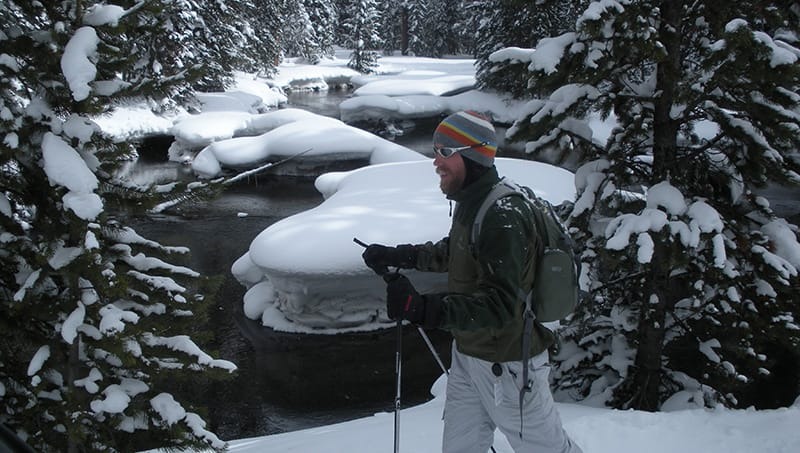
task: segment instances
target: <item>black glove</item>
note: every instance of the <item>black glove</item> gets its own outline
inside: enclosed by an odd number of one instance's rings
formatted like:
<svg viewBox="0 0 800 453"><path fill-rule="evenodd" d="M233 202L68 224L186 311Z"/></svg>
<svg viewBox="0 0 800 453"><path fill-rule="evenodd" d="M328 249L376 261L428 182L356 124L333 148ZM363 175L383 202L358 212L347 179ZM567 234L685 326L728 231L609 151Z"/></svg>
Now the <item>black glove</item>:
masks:
<svg viewBox="0 0 800 453"><path fill-rule="evenodd" d="M390 319L395 320L399 318L405 319L415 324L431 328L438 327L441 314L441 298L436 295L420 295L406 276L397 273L384 276L387 286L387 312Z"/></svg>
<svg viewBox="0 0 800 453"><path fill-rule="evenodd" d="M380 275L388 274L388 266L394 266L400 268L415 268L418 254L416 247L407 244L394 247L390 247L378 244L370 244L362 254L362 258L367 266Z"/></svg>

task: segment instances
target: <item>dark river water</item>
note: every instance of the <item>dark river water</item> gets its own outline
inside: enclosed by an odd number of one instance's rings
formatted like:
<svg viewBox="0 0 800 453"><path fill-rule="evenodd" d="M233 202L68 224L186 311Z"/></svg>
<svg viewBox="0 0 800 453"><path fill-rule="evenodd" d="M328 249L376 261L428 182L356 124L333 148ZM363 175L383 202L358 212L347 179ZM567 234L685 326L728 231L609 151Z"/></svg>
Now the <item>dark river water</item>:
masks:
<svg viewBox="0 0 800 453"><path fill-rule="evenodd" d="M169 245L181 245L191 248L191 266L206 275L219 275L224 279L207 329L213 333L213 355L236 363L239 369L230 379L213 383L201 382L172 390L183 400L208 408L206 418L212 430L227 440L277 433L333 423L393 410L395 389L395 338L393 330L370 333L331 335L280 334L246 318L242 312L242 299L245 289L231 276L230 267L247 249L255 236L274 222L318 205L323 200L313 186L313 176L294 178L264 174L231 188L219 198L210 202L183 206L166 214L130 218L129 223L142 235ZM408 328L404 335L403 406L417 404L429 399L429 387L440 374L439 368L416 331ZM131 177L149 180L192 177L187 168L165 160L170 139L150 141L143 150L142 157ZM289 107L295 107L338 118L338 105L348 94L344 92L304 93L290 95ZM431 134L436 122L421 122L395 140L399 143L429 155ZM795 189L772 188L766 191L776 209L797 223L799 211ZM439 332L428 332L445 362L449 364L449 335Z"/></svg>

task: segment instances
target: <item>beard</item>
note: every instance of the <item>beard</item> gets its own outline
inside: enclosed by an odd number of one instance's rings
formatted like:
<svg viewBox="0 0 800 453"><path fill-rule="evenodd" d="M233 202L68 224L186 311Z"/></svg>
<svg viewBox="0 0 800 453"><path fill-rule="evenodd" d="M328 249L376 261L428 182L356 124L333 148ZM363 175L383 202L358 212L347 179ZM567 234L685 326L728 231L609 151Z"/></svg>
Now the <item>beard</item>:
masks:
<svg viewBox="0 0 800 453"><path fill-rule="evenodd" d="M452 172L436 172L440 175L439 187L443 194L448 195L452 195L459 191L462 187L464 182L464 175L457 175Z"/></svg>

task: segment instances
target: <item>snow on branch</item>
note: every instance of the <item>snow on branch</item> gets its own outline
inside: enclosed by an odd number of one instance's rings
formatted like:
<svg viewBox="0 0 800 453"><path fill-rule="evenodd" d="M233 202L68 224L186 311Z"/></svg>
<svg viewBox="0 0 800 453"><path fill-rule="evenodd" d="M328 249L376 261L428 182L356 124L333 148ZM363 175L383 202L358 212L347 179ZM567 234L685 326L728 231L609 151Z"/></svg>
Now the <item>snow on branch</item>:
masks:
<svg viewBox="0 0 800 453"><path fill-rule="evenodd" d="M121 309L115 305L110 304L103 307L99 310L99 314L101 317L99 328L100 332L106 335L112 335L123 331L125 327L125 322L136 324L139 320L139 316L133 312Z"/></svg>
<svg viewBox="0 0 800 453"><path fill-rule="evenodd" d="M657 209L645 209L639 214L624 214L617 217L610 222L606 228L605 235L608 239L606 243L606 248L612 250L621 250L625 248L629 245L631 236L649 231L659 232L667 223L667 216L665 212Z"/></svg>
<svg viewBox="0 0 800 453"><path fill-rule="evenodd" d="M715 363L720 363L721 359L718 354L714 350L714 348L721 348L721 343L716 339L712 339L705 342L700 343L699 347L699 351L705 355L708 359Z"/></svg>
<svg viewBox="0 0 800 453"><path fill-rule="evenodd" d="M796 277L798 273L797 269L789 262L778 255L771 252L762 246L756 245L751 248L752 252L761 256L764 262L776 270L784 279L788 279L792 277Z"/></svg>
<svg viewBox="0 0 800 453"><path fill-rule="evenodd" d="M590 3L580 18L579 16L576 25L580 28L585 25L585 22L601 20L606 13L622 13L624 10L624 6L619 2L615 0L598 0Z"/></svg>
<svg viewBox="0 0 800 453"><path fill-rule="evenodd" d="M104 398L101 400L93 400L90 404L91 409L98 414L104 412L108 413L121 414L127 409L131 399L137 395L148 391L150 387L144 382L137 379L127 378L123 378L119 384L112 384L106 387L103 391Z"/></svg>
<svg viewBox="0 0 800 453"><path fill-rule="evenodd" d="M83 17L83 21L85 24L99 27L104 25L117 26L120 20L145 5L145 1L139 1L137 4L127 10L117 5L100 4L96 4L89 7Z"/></svg>
<svg viewBox="0 0 800 453"><path fill-rule="evenodd" d="M650 187L647 191L647 207L656 209L660 207L664 208L669 215L681 215L686 212L687 208L684 196L677 188L673 186L667 181L663 181Z"/></svg>
<svg viewBox="0 0 800 453"><path fill-rule="evenodd" d="M167 277L149 275L138 271L128 271L128 275L129 275L141 281L149 286L150 288L161 289L171 293L182 293L186 291L185 287L181 286L171 278Z"/></svg>
<svg viewBox="0 0 800 453"><path fill-rule="evenodd" d="M122 260L135 269L144 272L154 269L160 269L167 270L173 273L196 277L201 276L198 272L186 267L173 265L157 258L145 256L142 252L132 256L130 246L122 244L117 244L113 249L123 253Z"/></svg>
<svg viewBox="0 0 800 453"><path fill-rule="evenodd" d="M197 364L224 369L230 372L237 370L237 366L228 360L214 359L197 346L188 336L184 335L169 337L162 337L156 336L150 333L146 333L143 337L143 341L149 346L153 347L160 346L166 347L172 350L181 352L197 358Z"/></svg>
<svg viewBox="0 0 800 453"><path fill-rule="evenodd" d="M94 28L86 26L78 29L66 45L61 60L61 69L75 100L80 102L86 99L91 91L90 84L95 78L98 70L92 60L96 58L97 48L100 41Z"/></svg>
<svg viewBox="0 0 800 453"><path fill-rule="evenodd" d="M78 327L82 325L84 321L86 313L84 303L78 302L76 308L70 314L61 326L61 336L68 344L72 344L78 333Z"/></svg>
<svg viewBox="0 0 800 453"><path fill-rule="evenodd" d="M18 291L14 294L13 299L16 303L24 300L28 290L34 287L41 273L41 269L38 269L28 274Z"/></svg>
<svg viewBox="0 0 800 453"><path fill-rule="evenodd" d="M561 87L554 91L549 97L547 101L534 100L529 103L523 111L523 116L527 116L525 109L531 114L530 122L535 123L541 121L546 117L557 117L564 114L574 105L584 100L593 101L599 97L600 93L598 89L592 85L580 84L569 84Z"/></svg>
<svg viewBox="0 0 800 453"><path fill-rule="evenodd" d="M579 167L575 174L575 185L580 194L580 198L576 201L571 214L572 217L577 217L587 211L591 210L595 203L598 191L607 177L606 170L610 169L610 163L606 158L589 162Z"/></svg>
<svg viewBox="0 0 800 453"><path fill-rule="evenodd" d="M127 244L143 245L170 253L177 253L184 254L189 253L189 248L177 246L165 246L155 241L149 240L139 235L136 231L129 227L125 227L110 234L112 238L122 243Z"/></svg>
<svg viewBox="0 0 800 453"><path fill-rule="evenodd" d="M179 402L169 393L161 393L150 400L150 404L153 410L158 413L162 420L169 426L173 425L181 421L185 422L195 435L209 443L214 448L219 449L223 449L227 447L226 443L218 438L215 434L205 429L206 423L199 415L191 412L187 412Z"/></svg>
<svg viewBox="0 0 800 453"><path fill-rule="evenodd" d="M769 237L773 244L775 254L781 257L789 263L796 269L800 269L800 244L797 239L797 227L788 223L785 219L777 219L762 226L761 231Z"/></svg>
<svg viewBox="0 0 800 453"><path fill-rule="evenodd" d="M569 32L556 37L541 39L538 43L535 52L530 55L530 63L528 68L531 72L542 71L548 75L554 73L566 49L576 43L577 33Z"/></svg>
<svg viewBox="0 0 800 453"><path fill-rule="evenodd" d="M725 31L728 33L736 33L747 32L751 33L754 40L768 48L770 57L770 67L775 68L782 65L794 65L800 58L800 50L783 41L775 41L766 33L759 31L752 31L748 23L744 19L738 18L731 21L726 24Z"/></svg>
<svg viewBox="0 0 800 453"><path fill-rule="evenodd" d="M40 347L34 355L29 364L27 371L27 376L33 376L40 371L42 367L46 361L50 356L50 347L46 345Z"/></svg>
<svg viewBox="0 0 800 453"><path fill-rule="evenodd" d="M508 62L512 64L530 63L533 55L536 51L536 49L513 47L502 48L490 54L488 60L493 63L497 63Z"/></svg>
<svg viewBox="0 0 800 453"><path fill-rule="evenodd" d="M84 378L74 380L74 385L77 387L83 387L88 393L93 394L97 393L99 391L99 387L96 381L101 381L103 377L100 371L94 366L90 371L88 376Z"/></svg>
<svg viewBox="0 0 800 453"><path fill-rule="evenodd" d="M213 447L219 449L227 447L226 443L218 438L214 433L205 429L206 423L197 413L187 412L184 421L189 427L195 435L203 439Z"/></svg>

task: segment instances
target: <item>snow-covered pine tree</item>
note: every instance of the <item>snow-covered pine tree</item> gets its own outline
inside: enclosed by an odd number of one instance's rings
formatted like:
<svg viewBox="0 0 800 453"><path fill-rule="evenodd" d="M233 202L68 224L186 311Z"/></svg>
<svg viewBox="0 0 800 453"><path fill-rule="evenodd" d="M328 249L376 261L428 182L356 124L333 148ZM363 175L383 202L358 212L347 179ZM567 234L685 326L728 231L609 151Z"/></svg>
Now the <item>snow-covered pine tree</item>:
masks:
<svg viewBox="0 0 800 453"><path fill-rule="evenodd" d="M384 55L391 55L398 50L404 51L401 39L403 21L402 14L404 14L402 2L379 2L378 7L381 35L383 46ZM340 18L343 16L340 11Z"/></svg>
<svg viewBox="0 0 800 453"><path fill-rule="evenodd" d="M293 1L294 8L294 12L286 19L282 33L282 44L284 55L288 57L300 57L306 62L313 64L318 63L319 59L313 52L315 39L313 26L309 15L302 0Z"/></svg>
<svg viewBox="0 0 800 453"><path fill-rule="evenodd" d="M143 96L159 104L162 95L187 93L194 75L168 54L153 53L146 43L173 25L151 15L173 3L156 1L127 3L128 9L103 1L34 2L9 0L0 5L0 235L3 245L0 255L0 394L0 419L38 451L134 451L155 446L222 450L225 444L206 428L202 416L160 389L159 383L194 372L228 374L236 368L231 362L211 358L186 334L204 315L206 280L190 269L170 261L187 252L186 248L164 246L142 237L113 215L114 208L128 201L146 201L154 193L133 189L115 178L115 168L135 151L126 143L112 143L90 119L121 97Z"/></svg>
<svg viewBox="0 0 800 453"><path fill-rule="evenodd" d="M428 19L428 6L429 2L426 0L418 1L406 1L404 6L407 22L406 20L407 52L404 54L416 56L430 56L431 52L429 48L431 36L430 31L425 28Z"/></svg>
<svg viewBox="0 0 800 453"><path fill-rule="evenodd" d="M408 7L409 17L408 23L409 45L410 50L413 55L438 58L446 54L454 54L459 53L461 48L459 38L461 30L463 9L459 7L460 2L456 0L424 0L426 1L415 2Z"/></svg>
<svg viewBox="0 0 800 453"><path fill-rule="evenodd" d="M588 0L542 0L534 2L515 0L504 0L500 1L471 1L466 7L466 23L462 26L473 34L469 39L475 43L474 52L477 70L476 77L479 88L506 92L517 98L523 98L531 94L528 85L529 74L526 68L517 61L498 61L490 58L493 53L500 49L513 47L532 48L541 38L559 35L574 28L575 19L582 10L581 6L586 4Z"/></svg>
<svg viewBox="0 0 800 453"><path fill-rule="evenodd" d="M196 2L195 12L201 15L205 30L197 36L207 52L200 56L206 60L205 64L218 66L221 73L228 74L235 70L270 74L280 62L281 52L281 37L277 35L283 30L285 18L289 17L291 2L286 0L181 0L189 2ZM222 87L207 84L206 88L218 89Z"/></svg>
<svg viewBox="0 0 800 453"><path fill-rule="evenodd" d="M353 0L348 9L350 15L342 25L342 27L346 34L344 41L345 47L353 49L347 66L362 73L371 73L377 64L378 54L375 50L382 46L382 40L378 31L379 14L374 0Z"/></svg>
<svg viewBox="0 0 800 453"><path fill-rule="evenodd" d="M295 12L289 16L286 20L283 36L284 53L288 56L295 57L301 57L310 64L317 64L322 58L333 57L334 30L337 19L335 7L330 0L297 0L293 9Z"/></svg>
<svg viewBox="0 0 800 453"><path fill-rule="evenodd" d="M797 227L776 215L757 190L769 182L798 185L800 134L800 71L798 41L800 7L794 2L638 1L594 1L580 18L575 31L539 41L531 60L533 90L550 94L532 103L507 134L515 140L526 140L529 153L586 151L587 160L576 172L577 199L569 218L577 243L582 245L583 277L589 297L561 332L563 339L554 376L558 392L623 408L655 409L688 405L738 405L754 384L776 370L777 351L791 351L796 361L800 334L798 275L800 260ZM588 118L616 120L609 135L589 129Z"/></svg>
<svg viewBox="0 0 800 453"><path fill-rule="evenodd" d="M381 40L387 55L392 53L396 50L400 51L402 55L408 55L413 52L411 43L414 38L412 36L412 17L419 8L419 1L409 0L401 0L396 2L378 2L378 9L379 15Z"/></svg>
<svg viewBox="0 0 800 453"><path fill-rule="evenodd" d="M425 33L425 53L420 55L439 58L445 55L454 55L463 52L460 42L460 37L464 12L459 0L428 0L428 11L423 20L423 29Z"/></svg>

